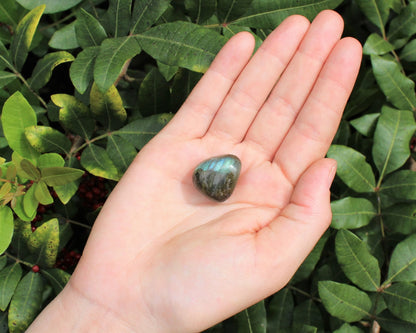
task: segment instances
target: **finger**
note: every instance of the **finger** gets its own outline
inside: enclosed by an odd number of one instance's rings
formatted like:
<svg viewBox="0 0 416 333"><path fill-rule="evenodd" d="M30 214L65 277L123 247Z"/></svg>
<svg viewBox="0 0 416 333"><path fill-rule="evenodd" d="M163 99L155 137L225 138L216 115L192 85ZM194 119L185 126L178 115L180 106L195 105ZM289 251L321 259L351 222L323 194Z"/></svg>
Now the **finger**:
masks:
<svg viewBox="0 0 416 333"><path fill-rule="evenodd" d="M266 227L258 232L258 246L257 250L261 259L259 263L266 269L261 273L268 277L269 284L264 296L275 292L277 288L282 288L290 279L313 248L330 224L332 216L330 204L330 186L335 175L336 163L333 159L321 159L313 164L302 176L295 187L289 203L281 212L279 216Z"/></svg>
<svg viewBox="0 0 416 333"><path fill-rule="evenodd" d="M323 65L334 46L339 40L341 36L343 28L343 21L339 14L333 11L324 11L319 14L312 23L294 58L293 58L274 89L254 121L247 134L245 142L257 144L264 151L265 151L269 159L272 159L276 151L296 117L309 94Z"/></svg>
<svg viewBox="0 0 416 333"><path fill-rule="evenodd" d="M276 29L272 32L255 54L233 86L215 118L208 132L216 137L229 139L236 143L241 141L244 137L250 125L256 114L295 52L309 26L309 21L305 18L301 16L292 16L287 19Z"/></svg>
<svg viewBox="0 0 416 333"><path fill-rule="evenodd" d="M164 132L177 136L188 138L200 137L204 135L210 125L215 114L223 102L232 85L240 73L251 57L254 47L254 40L251 34L246 32L242 32L232 37L220 51L209 68L188 97L183 105L166 127Z"/></svg>
<svg viewBox="0 0 416 333"><path fill-rule="evenodd" d="M338 42L328 59L320 74L310 95L277 152L274 161L293 185L307 167L317 160L325 156L336 132L346 103L353 87L360 65L362 49L358 41L352 38L346 38Z"/></svg>

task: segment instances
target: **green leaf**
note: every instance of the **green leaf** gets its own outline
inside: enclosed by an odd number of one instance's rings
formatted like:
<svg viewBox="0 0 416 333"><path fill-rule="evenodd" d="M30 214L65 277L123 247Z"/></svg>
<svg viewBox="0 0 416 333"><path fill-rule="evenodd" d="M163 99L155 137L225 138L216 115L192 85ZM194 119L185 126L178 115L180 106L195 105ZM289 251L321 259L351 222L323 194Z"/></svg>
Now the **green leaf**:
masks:
<svg viewBox="0 0 416 333"><path fill-rule="evenodd" d="M5 255L0 255L0 272L7 264L7 256Z"/></svg>
<svg viewBox="0 0 416 333"><path fill-rule="evenodd" d="M184 2L185 8L187 12L194 22L198 24L199 23L204 22L212 16L217 8L217 0L185 0Z"/></svg>
<svg viewBox="0 0 416 333"><path fill-rule="evenodd" d="M34 180L36 181L40 179L40 172L36 167L36 166L32 164L29 160L23 159L20 162L20 166L21 168L29 178L29 179Z"/></svg>
<svg viewBox="0 0 416 333"><path fill-rule="evenodd" d="M395 248L392 254L390 261L388 275L388 279L385 284L398 281L403 282L411 282L416 281L416 234L414 234L399 243Z"/></svg>
<svg viewBox="0 0 416 333"><path fill-rule="evenodd" d="M369 312L370 312L372 306L372 302L367 294L352 286L332 281L319 281L318 286L319 294L325 308L331 315L347 322L353 322L358 321L367 316L371 316Z"/></svg>
<svg viewBox="0 0 416 333"><path fill-rule="evenodd" d="M17 78L16 74L5 71L0 71L0 88L1 88L5 86L16 79Z"/></svg>
<svg viewBox="0 0 416 333"><path fill-rule="evenodd" d="M359 198L347 197L342 199L331 202L331 207L333 215L332 218L331 227L338 229L354 229L362 227L368 225L374 216L375 217L377 214L377 210L370 201L364 198Z"/></svg>
<svg viewBox="0 0 416 333"><path fill-rule="evenodd" d="M238 328L238 333L266 333L267 323L266 315L266 311L264 301L262 301L250 307L235 315L235 318L237 322Z"/></svg>
<svg viewBox="0 0 416 333"><path fill-rule="evenodd" d="M371 255L365 243L350 231L344 230L338 230L335 242L335 247L337 259L345 275L356 285L362 289L368 291L377 291L380 286L380 278L381 274L377 259Z"/></svg>
<svg viewBox="0 0 416 333"><path fill-rule="evenodd" d="M379 113L373 113L371 114L367 114L359 118L354 119L350 121L350 125L351 125L361 134L369 137L373 135L375 127L376 127L377 121L380 115Z"/></svg>
<svg viewBox="0 0 416 333"><path fill-rule="evenodd" d="M22 258L30 255L27 245L29 238L32 233L31 225L30 221L24 221L20 219L16 219L14 223L14 231L12 243L13 248L17 256Z"/></svg>
<svg viewBox="0 0 416 333"><path fill-rule="evenodd" d="M52 48L63 50L68 50L77 48L80 46L76 37L75 26L75 21L63 26L61 29L54 32L48 43L48 45Z"/></svg>
<svg viewBox="0 0 416 333"><path fill-rule="evenodd" d="M284 288L277 293L273 295L273 296L268 306L268 310L267 329L268 332L280 332L280 330L290 327L292 320L294 307L294 303L293 296L289 288Z"/></svg>
<svg viewBox="0 0 416 333"><path fill-rule="evenodd" d="M346 184L353 190L357 192L373 192L375 187L375 177L370 165L366 161L365 156L351 148L346 146L336 145L332 145L329 150L327 156L336 160L338 164L337 169L337 174L345 184Z"/></svg>
<svg viewBox="0 0 416 333"><path fill-rule="evenodd" d="M26 214L26 215L31 216L36 213L38 206L39 202L36 198L35 196L35 192L37 185L35 182L26 192L23 198L23 208Z"/></svg>
<svg viewBox="0 0 416 333"><path fill-rule="evenodd" d="M15 263L8 266L0 271L0 310L5 311L8 306L16 288L20 280L22 275L22 271L21 267L19 263Z"/></svg>
<svg viewBox="0 0 416 333"><path fill-rule="evenodd" d="M8 327L8 314L9 313L0 311L0 333L7 333L9 332Z"/></svg>
<svg viewBox="0 0 416 333"><path fill-rule="evenodd" d="M294 310L293 317L293 322L297 324L301 324L304 326L309 326L316 327L322 329L324 328L323 318L322 317L321 312L314 301L311 299L303 302L296 306Z"/></svg>
<svg viewBox="0 0 416 333"><path fill-rule="evenodd" d="M25 62L37 27L46 5L41 5L31 10L28 14L27 13L19 23L13 36L10 47L10 52L12 60L18 71L22 69L23 65Z"/></svg>
<svg viewBox="0 0 416 333"><path fill-rule="evenodd" d="M14 228L14 223L13 214L11 210L8 206L1 206L0 209L0 255L6 251L12 239Z"/></svg>
<svg viewBox="0 0 416 333"><path fill-rule="evenodd" d="M414 93L415 83L402 73L400 65L393 59L389 56L385 56L383 57L375 55L371 55L371 59L374 75L379 86L389 101L397 108L407 110L416 110L416 97Z"/></svg>
<svg viewBox="0 0 416 333"><path fill-rule="evenodd" d="M54 268L50 269L42 269L41 274L48 280L52 286L57 296L63 289L69 280L71 276L70 274L60 269Z"/></svg>
<svg viewBox="0 0 416 333"><path fill-rule="evenodd" d="M46 5L45 12L46 13L48 14L61 12L69 9L74 7L82 1L83 0L67 0L63 1L49 0L16 0L20 5L29 10L41 5Z"/></svg>
<svg viewBox="0 0 416 333"><path fill-rule="evenodd" d="M119 76L127 60L132 58L141 52L141 48L133 36L106 39L102 44L94 65L94 80L100 90L104 92L111 87Z"/></svg>
<svg viewBox="0 0 416 333"><path fill-rule="evenodd" d="M24 332L32 322L40 311L42 304L42 295L44 287L44 283L40 274L32 272L28 272L19 283L16 289L10 304L8 320L10 333Z"/></svg>
<svg viewBox="0 0 416 333"><path fill-rule="evenodd" d="M105 127L110 130L118 129L125 121L127 117L127 113L123 106L123 102L117 89L113 84L104 94L100 91L94 82L90 94L90 109L93 114L98 121Z"/></svg>
<svg viewBox="0 0 416 333"><path fill-rule="evenodd" d="M226 42L226 38L215 31L187 22L175 22L158 25L143 33L135 36L137 39L142 49L154 58L168 65L183 67L198 72L205 72L219 51Z"/></svg>
<svg viewBox="0 0 416 333"><path fill-rule="evenodd" d="M25 135L30 144L39 152L43 153L50 152L54 152L64 154L69 154L72 144L68 137L59 131L51 127L47 126L30 126L25 129Z"/></svg>
<svg viewBox="0 0 416 333"><path fill-rule="evenodd" d="M406 6L402 6L402 10L399 15L392 19L390 24L387 37L389 41L394 44L397 48L401 47L406 44L409 38L416 33L416 3L413 1L409 1L409 4Z"/></svg>
<svg viewBox="0 0 416 333"><path fill-rule="evenodd" d="M90 84L93 80L94 74L94 66L96 58L100 50L100 47L88 47L79 53L74 61L71 65L70 70L70 77L72 82L74 86L80 94L83 94L87 89Z"/></svg>
<svg viewBox="0 0 416 333"><path fill-rule="evenodd" d="M389 288L384 290L383 295L384 298L389 310L396 316L401 319L405 320L412 323L416 323L416 286L413 284L405 282L400 282L390 286Z"/></svg>
<svg viewBox="0 0 416 333"><path fill-rule="evenodd" d="M14 28L18 25L18 22L20 14L21 9L14 0L2 0L0 3L0 22L10 25Z"/></svg>
<svg viewBox="0 0 416 333"><path fill-rule="evenodd" d="M66 167L47 167L41 169L41 173L42 179L48 186L59 186L67 184L76 180L81 177L84 173L84 171L79 169L72 168Z"/></svg>
<svg viewBox="0 0 416 333"><path fill-rule="evenodd" d="M6 182L5 184L4 182L2 186L1 184L0 191L0 200L4 198L4 196L5 196L11 191L12 187L11 183L10 182Z"/></svg>
<svg viewBox="0 0 416 333"><path fill-rule="evenodd" d="M67 129L71 131L72 133L80 135L83 139L89 139L93 132L95 127L95 123L93 119L89 109L86 105L79 101L73 96L65 94L56 94L51 96L53 103L61 108L59 112L59 119L63 126Z"/></svg>
<svg viewBox="0 0 416 333"><path fill-rule="evenodd" d="M36 114L30 105L20 92L17 91L6 101L3 108L1 120L4 133L10 147L12 149L23 157L33 161L40 155L29 143L25 136L25 128L31 126L35 126L37 122Z"/></svg>
<svg viewBox="0 0 416 333"><path fill-rule="evenodd" d="M333 332L334 333L364 333L364 331L359 328L355 326L349 325L348 323L344 323L341 327Z"/></svg>
<svg viewBox="0 0 416 333"><path fill-rule="evenodd" d="M139 150L145 146L148 142L152 138L163 128L172 117L172 114L160 114L144 118L133 121L128 124L119 130L115 131L113 134L121 137L133 145Z"/></svg>
<svg viewBox="0 0 416 333"><path fill-rule="evenodd" d="M405 45L400 54L400 59L405 61L412 62L416 61L416 38Z"/></svg>
<svg viewBox="0 0 416 333"><path fill-rule="evenodd" d="M55 264L58 252L59 244L59 226L58 219L54 218L40 225L30 236L28 243L29 250L36 256L36 263L43 267L51 267Z"/></svg>
<svg viewBox="0 0 416 333"><path fill-rule="evenodd" d="M171 0L134 0L134 6L132 15L131 28L130 30L131 34L136 34L144 31L151 27L166 10L167 10Z"/></svg>
<svg viewBox="0 0 416 333"><path fill-rule="evenodd" d="M253 0L218 0L218 12L219 20L224 23L232 22L234 20L240 17L248 11Z"/></svg>
<svg viewBox="0 0 416 333"><path fill-rule="evenodd" d="M388 332L412 333L416 332L416 324L409 323L391 315L389 311L383 311L381 314L377 315L376 320L380 325L382 329L386 330Z"/></svg>
<svg viewBox="0 0 416 333"><path fill-rule="evenodd" d="M43 154L38 158L37 162L38 168L53 167L62 167L65 165L65 161L62 156L56 153L46 153L48 154Z"/></svg>
<svg viewBox="0 0 416 333"><path fill-rule="evenodd" d="M381 175L381 178L402 166L410 156L409 142L416 129L416 124L412 112L408 111L403 111L394 109L384 106L377 124L374 136L374 141L372 153L374 161Z"/></svg>
<svg viewBox="0 0 416 333"><path fill-rule="evenodd" d="M140 113L144 116L148 116L156 114L164 113L168 113L170 110L170 92L169 85L161 74L156 68L152 68L152 69L146 76L142 82L140 86L138 97L138 104Z"/></svg>
<svg viewBox="0 0 416 333"><path fill-rule="evenodd" d="M53 203L53 197L52 197L46 184L44 181L39 181L39 182L33 185L34 187L35 185L35 193L34 193L37 200L43 205L48 205Z"/></svg>
<svg viewBox="0 0 416 333"><path fill-rule="evenodd" d="M36 214L36 212L33 212L35 213L31 215L27 215L24 209L24 196L20 196L16 197L15 205L13 206L13 210L20 219L26 222L30 222L31 221L35 218Z"/></svg>
<svg viewBox="0 0 416 333"><path fill-rule="evenodd" d="M28 82L32 90L37 90L43 87L51 78L53 69L59 65L63 63L74 61L74 57L69 53L64 51L55 52L46 54L42 59L38 61L34 69L33 70L32 75Z"/></svg>
<svg viewBox="0 0 416 333"><path fill-rule="evenodd" d="M77 40L79 44L82 48L86 48L92 46L97 46L101 45L102 41L107 37L105 30L96 18L83 9L81 8L78 12L77 19L75 25L75 29Z"/></svg>
<svg viewBox="0 0 416 333"><path fill-rule="evenodd" d="M109 136L107 145L106 150L109 156L111 156L113 162L120 174L124 174L128 167L137 155L137 152L134 146L129 142L125 140L121 137L115 135Z"/></svg>
<svg viewBox="0 0 416 333"><path fill-rule="evenodd" d="M90 144L83 152L81 156L81 165L90 173L96 176L118 181L121 176L118 171L112 160L109 156L105 149L99 146L92 144Z"/></svg>
<svg viewBox="0 0 416 333"><path fill-rule="evenodd" d="M109 0L109 6L104 19L108 31L112 36L117 37L124 36L128 34L130 26L131 6L132 0Z"/></svg>
<svg viewBox="0 0 416 333"><path fill-rule="evenodd" d="M398 199L405 200L416 200L416 172L409 170L401 170L392 174L381 184L380 191L382 195Z"/></svg>
<svg viewBox="0 0 416 333"><path fill-rule="evenodd" d="M378 55L382 55L391 52L394 48L395 47L377 33L372 33L367 39L363 47L363 53L367 55L372 55L370 54Z"/></svg>
<svg viewBox="0 0 416 333"><path fill-rule="evenodd" d="M366 0L355 0L359 6L361 10L371 22L377 26L381 31L384 31L384 27L388 18L389 14L389 9L390 9L388 1L384 0L374 0L370 1Z"/></svg>
<svg viewBox="0 0 416 333"><path fill-rule="evenodd" d="M0 65L4 67L6 67L13 71L15 71L15 69L12 63L12 61L9 52L0 40Z"/></svg>
<svg viewBox="0 0 416 333"><path fill-rule="evenodd" d="M416 203L400 203L389 207L383 210L382 214L383 222L386 228L395 232L408 235L416 232Z"/></svg>
<svg viewBox="0 0 416 333"><path fill-rule="evenodd" d="M332 9L337 7L343 0L299 0L295 1L287 0L283 1L267 0L253 0L250 7L244 15L230 23L242 26L246 26L254 28L273 29L277 26L287 17L293 14L297 14L305 16L311 20L321 11L325 9Z"/></svg>
<svg viewBox="0 0 416 333"><path fill-rule="evenodd" d="M160 72L165 79L166 81L170 81L177 73L179 69L179 67L177 66L172 66L166 65L162 63L159 61L157 61L157 66Z"/></svg>

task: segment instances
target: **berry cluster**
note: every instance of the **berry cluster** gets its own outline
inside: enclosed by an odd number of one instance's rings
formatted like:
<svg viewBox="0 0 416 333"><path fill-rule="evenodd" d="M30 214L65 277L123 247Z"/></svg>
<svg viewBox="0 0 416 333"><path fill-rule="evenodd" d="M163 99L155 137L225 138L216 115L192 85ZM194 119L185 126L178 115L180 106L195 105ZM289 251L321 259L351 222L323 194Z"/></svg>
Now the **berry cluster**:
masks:
<svg viewBox="0 0 416 333"><path fill-rule="evenodd" d="M62 269L62 270L66 271L75 267L80 259L81 258L81 254L74 250L69 251L65 248L63 248L54 266L56 268Z"/></svg>
<svg viewBox="0 0 416 333"><path fill-rule="evenodd" d="M83 174L83 178L78 190L79 197L81 198L83 206L94 211L101 207L104 203L108 194L106 187L105 178L97 177L87 173Z"/></svg>

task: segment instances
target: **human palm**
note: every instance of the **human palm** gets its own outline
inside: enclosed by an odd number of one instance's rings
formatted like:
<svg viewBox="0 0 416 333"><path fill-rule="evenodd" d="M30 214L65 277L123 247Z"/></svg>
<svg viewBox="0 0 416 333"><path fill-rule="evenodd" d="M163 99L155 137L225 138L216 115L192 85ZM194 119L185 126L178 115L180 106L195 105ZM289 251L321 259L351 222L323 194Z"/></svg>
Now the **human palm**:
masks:
<svg viewBox="0 0 416 333"><path fill-rule="evenodd" d="M324 157L338 126L343 109L353 86L360 62L361 48L352 38L341 39L342 19L334 12L324 11L311 24L303 17L293 16L284 21L267 39L252 57L253 39L248 33L238 34L227 43L185 103L168 125L141 151L109 198L96 221L82 258L67 288L122 322L126 330L155 332L162 331L194 332L205 329L282 288L291 277L330 223L329 187L334 175L335 162ZM202 195L192 184L192 171L202 160L222 154L235 154L242 162L241 174L234 192L226 202L218 203Z"/></svg>

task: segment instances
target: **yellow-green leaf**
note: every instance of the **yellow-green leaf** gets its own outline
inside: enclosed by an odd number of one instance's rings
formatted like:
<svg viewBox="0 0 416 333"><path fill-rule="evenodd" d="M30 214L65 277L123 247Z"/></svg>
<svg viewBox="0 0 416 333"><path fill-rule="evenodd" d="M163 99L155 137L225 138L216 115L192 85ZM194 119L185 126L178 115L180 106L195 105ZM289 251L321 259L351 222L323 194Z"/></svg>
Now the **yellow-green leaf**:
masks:
<svg viewBox="0 0 416 333"><path fill-rule="evenodd" d="M55 264L59 246L59 226L58 219L54 218L40 225L30 236L28 243L28 247L31 252L35 255L35 259L36 263L43 267L51 267Z"/></svg>

